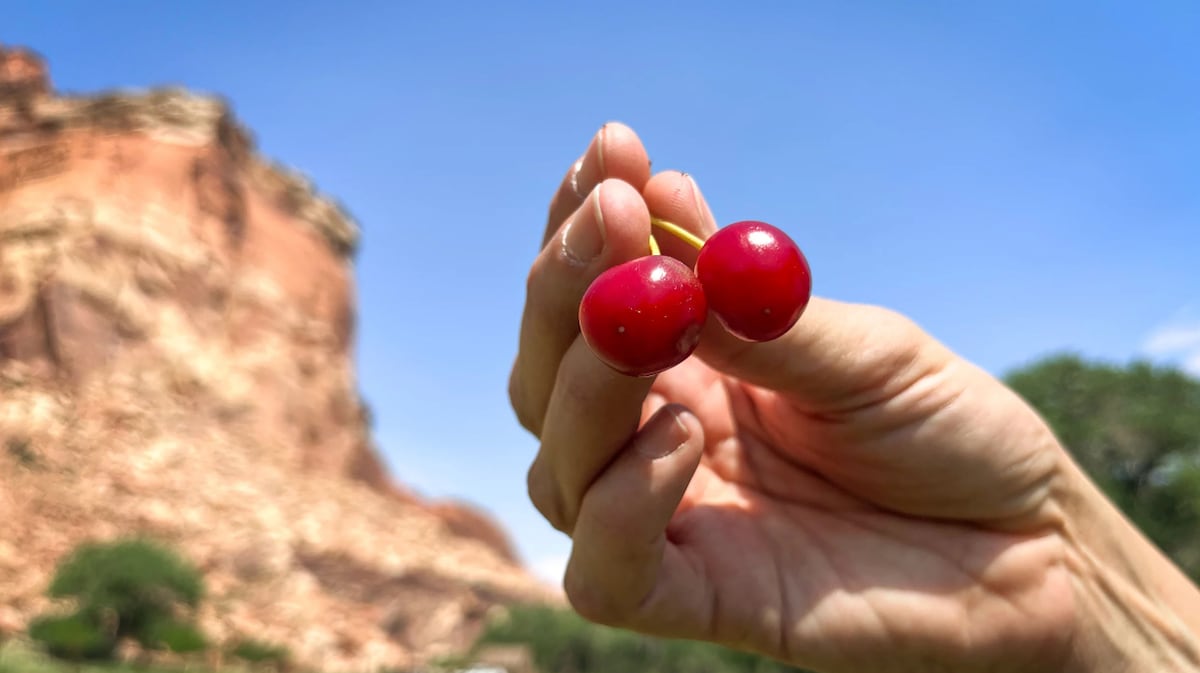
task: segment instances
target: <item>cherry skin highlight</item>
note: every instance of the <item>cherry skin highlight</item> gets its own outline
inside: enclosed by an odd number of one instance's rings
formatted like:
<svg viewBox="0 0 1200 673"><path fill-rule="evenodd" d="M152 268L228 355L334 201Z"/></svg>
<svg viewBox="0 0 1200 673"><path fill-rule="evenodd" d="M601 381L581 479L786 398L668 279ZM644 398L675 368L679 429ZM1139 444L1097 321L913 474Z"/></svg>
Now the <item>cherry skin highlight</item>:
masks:
<svg viewBox="0 0 1200 673"><path fill-rule="evenodd" d="M671 368L686 359L697 347L707 315L708 306L703 288L691 269L677 259L663 255L652 255L629 261L606 270L591 283L580 304L579 319L582 337L599 359L618 372L631 376L651 376Z"/></svg>
<svg viewBox="0 0 1200 673"><path fill-rule="evenodd" d="M703 287L709 305L715 316L728 331L743 340L757 342L772 340L786 333L798 320L809 302L812 286L811 272L807 260L795 242L782 231L767 223L756 221L741 221L723 227L705 241L696 261L696 276Z"/></svg>

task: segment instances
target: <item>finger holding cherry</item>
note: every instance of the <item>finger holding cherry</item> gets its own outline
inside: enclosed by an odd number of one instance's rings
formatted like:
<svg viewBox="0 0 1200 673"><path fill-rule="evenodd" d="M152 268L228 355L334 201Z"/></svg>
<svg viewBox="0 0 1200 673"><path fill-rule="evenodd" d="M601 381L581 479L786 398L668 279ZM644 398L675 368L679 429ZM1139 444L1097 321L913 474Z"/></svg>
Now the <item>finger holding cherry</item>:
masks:
<svg viewBox="0 0 1200 673"><path fill-rule="evenodd" d="M652 229L676 237L698 251L694 268L662 252L656 234L650 236L647 255L610 268L595 278L585 293L579 307L580 330L585 341L600 360L624 375L645 377L656 375L684 361L696 350L710 312L729 333L747 342L767 342L781 337L798 322L811 297L812 284L811 269L800 247L782 230L763 221L745 220L726 225L705 239L663 218L651 217Z"/></svg>

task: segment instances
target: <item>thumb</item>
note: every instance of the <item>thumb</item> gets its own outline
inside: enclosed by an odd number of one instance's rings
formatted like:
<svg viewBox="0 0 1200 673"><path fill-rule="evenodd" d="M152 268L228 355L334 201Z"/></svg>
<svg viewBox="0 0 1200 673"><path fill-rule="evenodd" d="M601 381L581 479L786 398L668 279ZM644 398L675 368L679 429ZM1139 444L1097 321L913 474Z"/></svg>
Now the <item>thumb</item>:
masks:
<svg viewBox="0 0 1200 673"><path fill-rule="evenodd" d="M898 313L878 307L840 302L814 297L797 324L787 333L773 341L757 343L746 342L730 334L716 321L710 321L696 354L714 369L752 384L778 391L804 411L834 416L871 406L895 397L921 380L947 367L954 356L912 321Z"/></svg>
<svg viewBox="0 0 1200 673"><path fill-rule="evenodd" d="M711 315L696 354L716 371L781 393L808 412L833 414L869 406L890 398L951 361L953 355L909 319L893 311L874 306L847 303L814 297L792 330L773 341L753 343L734 337ZM684 173L666 172L653 176L642 192L652 216L668 220L706 239L719 228L695 180ZM695 252L673 243L662 246L688 263L695 263ZM819 265L814 270L815 281L819 283Z"/></svg>

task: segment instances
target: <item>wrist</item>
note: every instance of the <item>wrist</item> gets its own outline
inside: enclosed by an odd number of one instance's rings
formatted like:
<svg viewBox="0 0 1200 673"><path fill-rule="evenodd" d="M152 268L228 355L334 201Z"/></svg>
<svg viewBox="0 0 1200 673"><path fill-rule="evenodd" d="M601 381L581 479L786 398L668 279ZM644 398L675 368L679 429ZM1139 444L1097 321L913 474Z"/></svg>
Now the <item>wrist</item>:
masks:
<svg viewBox="0 0 1200 673"><path fill-rule="evenodd" d="M1062 509L1062 535L1065 542L1065 563L1072 579L1077 617L1069 671L1093 673L1146 671L1156 673L1200 670L1200 590L1128 520L1072 461L1064 457L1066 477L1056 499Z"/></svg>

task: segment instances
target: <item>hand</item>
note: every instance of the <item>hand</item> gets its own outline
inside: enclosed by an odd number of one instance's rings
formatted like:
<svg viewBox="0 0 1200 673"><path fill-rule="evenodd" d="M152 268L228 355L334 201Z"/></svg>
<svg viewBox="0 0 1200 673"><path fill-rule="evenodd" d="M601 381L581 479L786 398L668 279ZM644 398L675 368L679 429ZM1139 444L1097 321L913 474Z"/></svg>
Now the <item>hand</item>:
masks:
<svg viewBox="0 0 1200 673"><path fill-rule="evenodd" d="M1108 606L1094 577L1107 577L1113 549L1145 544L1124 522L1107 526L1106 539L1081 530L1080 521L1114 519L1036 413L1000 382L949 352L910 321L890 311L814 298L798 325L780 340L757 345L738 341L711 319L695 356L653 379L621 377L597 360L578 334L578 302L592 279L607 267L647 254L651 213L707 237L717 226L694 181L679 172L651 176L645 150L630 128L609 123L575 164L552 202L543 248L532 267L510 395L521 423L542 440L529 474L529 494L543 516L574 540L564 583L568 599L585 618L656 635L714 641L822 671L1036 671L1103 670L1096 663L1137 648L1138 636L1115 637L1091 610ZM695 251L659 235L664 251L693 264ZM1158 555L1142 550L1155 578L1172 572ZM1179 627L1166 640L1191 647L1187 629Z"/></svg>

